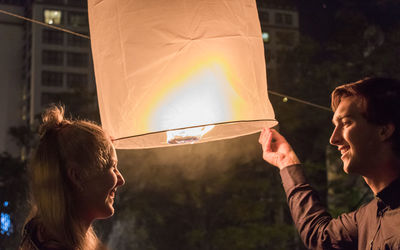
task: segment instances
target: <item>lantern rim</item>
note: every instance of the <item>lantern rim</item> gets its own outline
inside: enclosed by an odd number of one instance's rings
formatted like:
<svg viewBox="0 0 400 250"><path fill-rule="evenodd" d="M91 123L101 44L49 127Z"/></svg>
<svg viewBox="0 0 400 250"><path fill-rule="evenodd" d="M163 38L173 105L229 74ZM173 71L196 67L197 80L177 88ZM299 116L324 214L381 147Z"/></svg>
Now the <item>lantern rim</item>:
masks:
<svg viewBox="0 0 400 250"><path fill-rule="evenodd" d="M234 121L230 121L215 123L204 124L200 125L183 127L165 130L156 131L152 132L135 135L129 136L121 137L114 139L113 140L113 141L117 141L127 139L154 134L161 133L163 133L171 131L181 130L186 129L195 128L213 125L220 125L236 123L241 123L256 122L260 122L264 121L269 122L269 121L273 122L277 122L277 120L275 119L259 119L257 120L244 120Z"/></svg>
<svg viewBox="0 0 400 250"><path fill-rule="evenodd" d="M229 121L216 123L212 123L185 127L173 129L156 131L152 132L134 135L116 138L112 140L114 141L116 149L138 149L155 148L169 146L175 146L201 143L213 141L233 138L251 134L259 132L264 126L271 127L275 127L279 122L275 119L253 119L251 120L245 120ZM162 136L168 132L173 131L209 126L214 124L215 128L207 136L207 134L200 140L193 143L171 144L164 142L164 140L157 139L158 142L154 143L150 143L147 141L153 140L148 137ZM140 140L140 143L134 143L135 145L131 143L126 143L123 141L134 140ZM226 131L231 129L231 131L220 136L221 131ZM215 131L218 130L218 133Z"/></svg>

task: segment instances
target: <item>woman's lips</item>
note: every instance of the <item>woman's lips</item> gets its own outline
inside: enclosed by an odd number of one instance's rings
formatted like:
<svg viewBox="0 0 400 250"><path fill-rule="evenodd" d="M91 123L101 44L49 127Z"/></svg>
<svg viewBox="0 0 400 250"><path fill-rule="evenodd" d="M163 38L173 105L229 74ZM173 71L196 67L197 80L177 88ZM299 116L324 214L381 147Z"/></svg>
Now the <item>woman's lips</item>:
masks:
<svg viewBox="0 0 400 250"><path fill-rule="evenodd" d="M116 189L115 188L111 190L110 193L110 197L113 198L114 198L116 193Z"/></svg>

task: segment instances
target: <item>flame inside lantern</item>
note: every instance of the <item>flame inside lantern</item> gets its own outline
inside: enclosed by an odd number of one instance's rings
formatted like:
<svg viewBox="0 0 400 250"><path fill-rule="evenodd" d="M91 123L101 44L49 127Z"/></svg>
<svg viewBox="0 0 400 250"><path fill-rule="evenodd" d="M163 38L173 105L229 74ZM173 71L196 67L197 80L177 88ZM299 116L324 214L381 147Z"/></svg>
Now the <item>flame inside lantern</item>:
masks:
<svg viewBox="0 0 400 250"><path fill-rule="evenodd" d="M155 107L152 113L151 126L154 131L169 130L167 133L167 143L172 144L193 143L199 140L215 126L213 124L232 119L235 113L232 109L234 101L237 102L238 97L221 65L214 63L200 69L182 81L173 88L168 90L160 99L159 103ZM198 124L209 124L211 125L198 126ZM176 129L171 131L171 127Z"/></svg>
<svg viewBox="0 0 400 250"><path fill-rule="evenodd" d="M204 135L215 127L214 125L210 125L206 126L198 127L183 129L175 130L171 131L167 131L167 143L172 144L176 144L193 143L199 141Z"/></svg>

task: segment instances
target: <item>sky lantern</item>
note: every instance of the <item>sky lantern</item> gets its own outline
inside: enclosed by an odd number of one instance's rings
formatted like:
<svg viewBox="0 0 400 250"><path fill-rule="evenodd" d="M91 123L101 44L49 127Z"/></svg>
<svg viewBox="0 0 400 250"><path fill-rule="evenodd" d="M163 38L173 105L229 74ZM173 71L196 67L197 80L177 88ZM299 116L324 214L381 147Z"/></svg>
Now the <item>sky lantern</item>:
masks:
<svg viewBox="0 0 400 250"><path fill-rule="evenodd" d="M115 140L115 147L122 149L149 148L225 139L258 132L263 127L277 125L273 109L268 98L265 61L262 35L255 0L145 0L88 0L90 32L98 96L102 126L108 131Z"/></svg>

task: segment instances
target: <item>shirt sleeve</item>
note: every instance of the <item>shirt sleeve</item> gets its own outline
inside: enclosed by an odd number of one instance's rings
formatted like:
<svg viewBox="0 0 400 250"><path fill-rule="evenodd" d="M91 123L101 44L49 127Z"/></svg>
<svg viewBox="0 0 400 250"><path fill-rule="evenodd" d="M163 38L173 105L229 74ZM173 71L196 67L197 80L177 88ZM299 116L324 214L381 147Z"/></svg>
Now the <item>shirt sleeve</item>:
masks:
<svg viewBox="0 0 400 250"><path fill-rule="evenodd" d="M299 232L301 238L308 249L357 249L357 230L356 211L346 214L340 215L337 219L333 219L321 202L316 192L306 181L301 165L295 165L284 168L280 172L284 189L286 193L288 203L295 225Z"/></svg>

